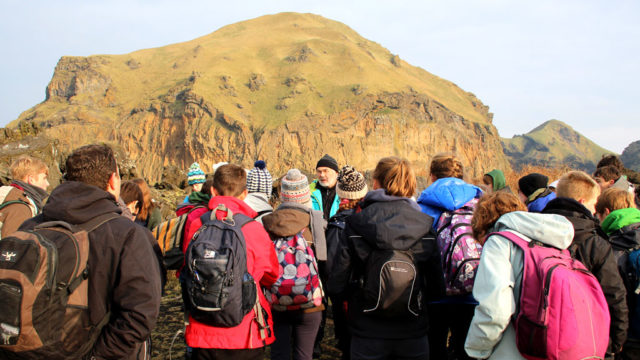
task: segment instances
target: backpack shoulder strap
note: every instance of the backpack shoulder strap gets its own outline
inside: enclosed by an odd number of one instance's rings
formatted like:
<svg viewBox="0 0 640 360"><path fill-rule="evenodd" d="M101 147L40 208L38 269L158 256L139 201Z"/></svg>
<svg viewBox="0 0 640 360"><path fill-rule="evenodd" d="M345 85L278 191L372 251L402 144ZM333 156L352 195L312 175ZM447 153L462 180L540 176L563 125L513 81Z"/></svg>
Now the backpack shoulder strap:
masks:
<svg viewBox="0 0 640 360"><path fill-rule="evenodd" d="M519 247L524 251L527 252L528 248L535 244L533 243L528 242L517 235L510 231L502 231L500 232L494 232L487 235L487 238L492 235L496 235L500 236L509 240Z"/></svg>

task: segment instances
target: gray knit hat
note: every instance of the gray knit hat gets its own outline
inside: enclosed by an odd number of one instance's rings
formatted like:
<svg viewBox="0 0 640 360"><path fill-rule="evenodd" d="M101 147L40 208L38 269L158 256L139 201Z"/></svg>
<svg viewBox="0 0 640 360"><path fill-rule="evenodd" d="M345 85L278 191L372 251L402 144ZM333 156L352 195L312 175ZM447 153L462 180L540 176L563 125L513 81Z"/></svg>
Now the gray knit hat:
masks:
<svg viewBox="0 0 640 360"><path fill-rule="evenodd" d="M281 184L281 192L280 194L282 202L291 202L303 204L310 202L310 190L307 177L297 169L290 169L282 179Z"/></svg>
<svg viewBox="0 0 640 360"><path fill-rule="evenodd" d="M266 194L268 198L271 196L272 186L272 177L270 173L266 168L266 164L263 160L259 160L254 163L254 168L248 171L247 176L247 187L248 193L254 193L256 192Z"/></svg>
<svg viewBox="0 0 640 360"><path fill-rule="evenodd" d="M368 188L363 175L354 169L352 166L346 165L340 171L338 175L336 191L339 198L342 199L350 199L355 200L364 198L368 190Z"/></svg>

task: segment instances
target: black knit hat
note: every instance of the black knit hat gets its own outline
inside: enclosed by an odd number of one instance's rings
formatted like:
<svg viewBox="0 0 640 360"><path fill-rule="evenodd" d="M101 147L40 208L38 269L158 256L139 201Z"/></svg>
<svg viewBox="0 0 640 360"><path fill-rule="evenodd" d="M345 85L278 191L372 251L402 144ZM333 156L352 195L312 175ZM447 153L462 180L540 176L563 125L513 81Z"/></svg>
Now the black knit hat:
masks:
<svg viewBox="0 0 640 360"><path fill-rule="evenodd" d="M336 171L336 173L340 171L340 169L337 162L334 158L327 154L326 154L317 162L316 169L320 167L327 167L332 169Z"/></svg>
<svg viewBox="0 0 640 360"><path fill-rule="evenodd" d="M355 170L352 166L346 165L340 171L338 177L336 190L337 194L340 199L349 199L356 200L364 198L368 189L363 175Z"/></svg>
<svg viewBox="0 0 640 360"><path fill-rule="evenodd" d="M548 177L542 174L536 173L531 173L519 179L518 183L520 191L527 197L528 197L537 190L541 188L546 188L548 183Z"/></svg>

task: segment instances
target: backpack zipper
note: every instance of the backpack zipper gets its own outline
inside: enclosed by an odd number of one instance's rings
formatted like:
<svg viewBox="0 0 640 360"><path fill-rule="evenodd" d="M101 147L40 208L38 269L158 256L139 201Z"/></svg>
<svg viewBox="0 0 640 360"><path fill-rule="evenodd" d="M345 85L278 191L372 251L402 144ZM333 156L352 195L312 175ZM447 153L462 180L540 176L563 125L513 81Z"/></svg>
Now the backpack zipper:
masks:
<svg viewBox="0 0 640 360"><path fill-rule="evenodd" d="M460 269L462 269L464 264L471 261L478 261L480 260L479 256L478 258L472 258L466 259L459 263L458 268L457 267L456 271L450 281L450 286L453 286L453 283L458 276L460 271Z"/></svg>

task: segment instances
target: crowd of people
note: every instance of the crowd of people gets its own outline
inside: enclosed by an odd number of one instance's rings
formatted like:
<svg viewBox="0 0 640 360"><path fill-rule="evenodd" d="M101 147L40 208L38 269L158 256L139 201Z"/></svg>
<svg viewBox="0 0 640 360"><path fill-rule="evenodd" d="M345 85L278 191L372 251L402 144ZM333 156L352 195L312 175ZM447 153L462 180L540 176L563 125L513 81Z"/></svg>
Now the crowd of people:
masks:
<svg viewBox="0 0 640 360"><path fill-rule="evenodd" d="M320 355L327 317L333 318L335 338L343 359L640 359L640 214L634 187L622 173L624 168L617 156L604 156L593 174L571 170L551 183L545 174L530 173L518 179L517 190L508 187L503 170L488 171L478 183L467 182L462 162L453 154L433 155L428 169L429 187L418 190L414 170L408 160L392 156L379 159L368 184L362 172L325 154L315 164L316 179L310 182L304 172L294 168L275 180L261 159L247 170L236 164L218 163L209 179L198 163L190 165L187 176L190 192L177 206L174 218L163 220L144 179L122 181L113 152L107 145L87 145L77 149L66 159L64 181L48 194L48 167L39 159L22 155L11 165L12 184L0 188L0 309L0 358L148 359L150 352L150 335L156 324L168 267L176 270L184 303L186 357L192 359L263 359L269 347L271 359L314 359ZM175 244L180 260L167 263L168 249L160 247L151 230L164 226L181 240ZM76 246L75 257L67 255L70 238Z"/></svg>

